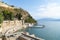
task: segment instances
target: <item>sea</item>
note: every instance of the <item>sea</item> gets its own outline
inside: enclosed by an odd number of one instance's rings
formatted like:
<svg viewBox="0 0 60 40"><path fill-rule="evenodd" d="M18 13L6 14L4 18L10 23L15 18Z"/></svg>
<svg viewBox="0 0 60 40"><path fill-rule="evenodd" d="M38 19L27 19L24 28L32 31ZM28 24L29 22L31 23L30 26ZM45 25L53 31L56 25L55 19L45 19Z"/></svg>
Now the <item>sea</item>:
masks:
<svg viewBox="0 0 60 40"><path fill-rule="evenodd" d="M38 25L45 25L45 27L43 28L28 28L25 30L31 34L35 34L36 37L42 38L46 40L60 40L60 21L37 21L38 23Z"/></svg>

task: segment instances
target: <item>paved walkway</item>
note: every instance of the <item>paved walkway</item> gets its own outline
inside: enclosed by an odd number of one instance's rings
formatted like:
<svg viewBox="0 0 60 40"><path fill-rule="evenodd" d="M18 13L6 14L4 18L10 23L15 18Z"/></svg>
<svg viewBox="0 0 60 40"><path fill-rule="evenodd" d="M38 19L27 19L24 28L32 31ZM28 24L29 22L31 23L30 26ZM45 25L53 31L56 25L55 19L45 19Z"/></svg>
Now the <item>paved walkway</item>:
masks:
<svg viewBox="0 0 60 40"><path fill-rule="evenodd" d="M45 40L41 38L39 39L34 39L34 38L27 35L27 36L24 35L19 32L12 34L9 35L9 38L7 34L7 38L6 36L7 40Z"/></svg>

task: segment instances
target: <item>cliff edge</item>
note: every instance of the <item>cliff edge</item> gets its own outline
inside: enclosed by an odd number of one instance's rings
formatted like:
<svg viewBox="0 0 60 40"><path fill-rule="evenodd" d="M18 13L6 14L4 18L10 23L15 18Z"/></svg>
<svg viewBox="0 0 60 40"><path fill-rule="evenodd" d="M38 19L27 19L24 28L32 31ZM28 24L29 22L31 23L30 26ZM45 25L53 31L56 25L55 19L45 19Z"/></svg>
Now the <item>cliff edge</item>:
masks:
<svg viewBox="0 0 60 40"><path fill-rule="evenodd" d="M34 19L33 18L27 11L21 8L17 8L13 5L8 5L7 3L1 2L0 3L0 23L1 23L5 20L13 20L18 19L19 20L23 20L27 23L36 23L36 20Z"/></svg>

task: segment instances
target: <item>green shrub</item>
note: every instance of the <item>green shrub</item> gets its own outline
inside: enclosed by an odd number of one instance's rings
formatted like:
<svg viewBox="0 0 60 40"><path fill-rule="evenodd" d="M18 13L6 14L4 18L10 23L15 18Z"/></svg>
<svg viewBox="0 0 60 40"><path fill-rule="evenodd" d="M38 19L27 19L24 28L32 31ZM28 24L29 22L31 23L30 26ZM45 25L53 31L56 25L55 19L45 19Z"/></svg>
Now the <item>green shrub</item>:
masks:
<svg viewBox="0 0 60 40"><path fill-rule="evenodd" d="M0 13L0 24L3 22L4 18L2 13Z"/></svg>

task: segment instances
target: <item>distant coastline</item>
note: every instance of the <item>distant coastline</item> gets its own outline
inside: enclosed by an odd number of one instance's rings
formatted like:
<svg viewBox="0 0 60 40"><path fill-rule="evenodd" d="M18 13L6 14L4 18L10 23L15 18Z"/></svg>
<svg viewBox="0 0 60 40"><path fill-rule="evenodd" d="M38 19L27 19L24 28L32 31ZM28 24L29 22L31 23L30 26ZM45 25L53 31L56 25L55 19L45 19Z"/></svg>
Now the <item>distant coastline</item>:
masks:
<svg viewBox="0 0 60 40"><path fill-rule="evenodd" d="M37 20L39 21L60 21L60 19L48 18L43 18L41 19Z"/></svg>

